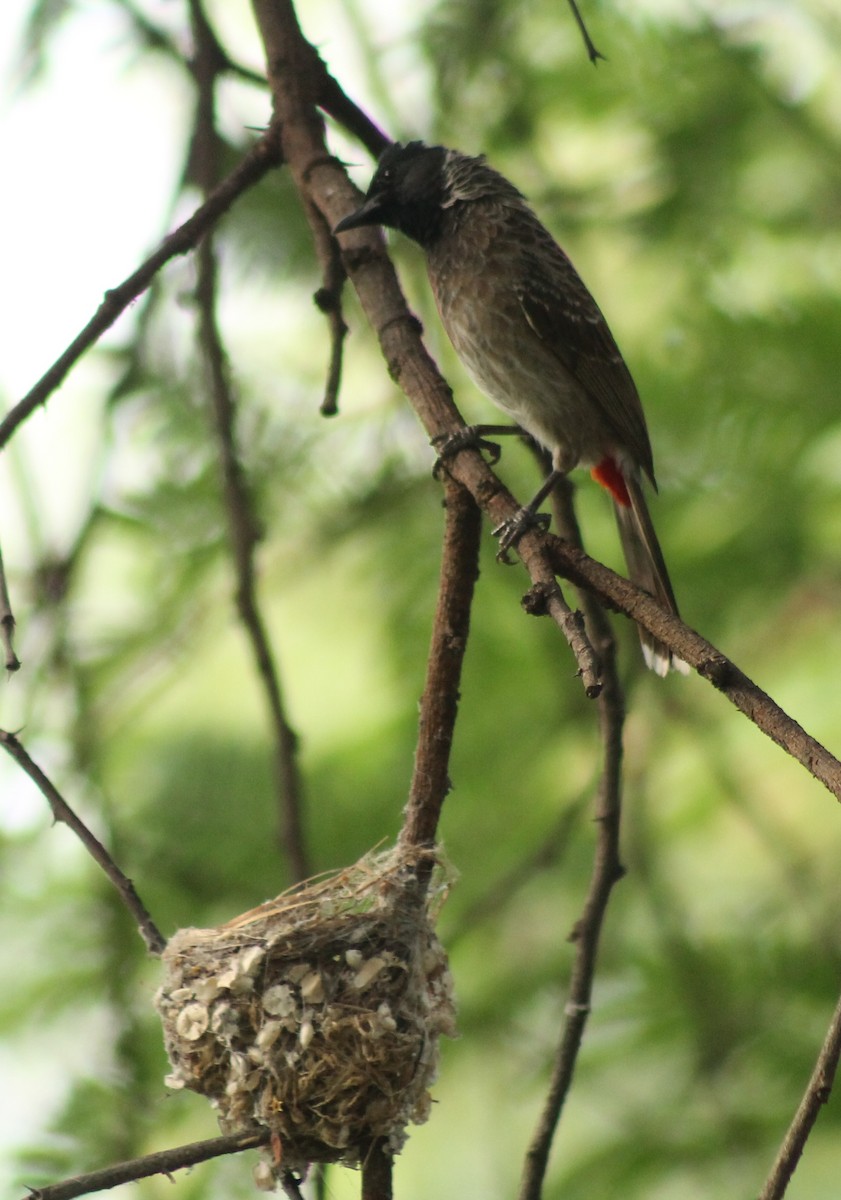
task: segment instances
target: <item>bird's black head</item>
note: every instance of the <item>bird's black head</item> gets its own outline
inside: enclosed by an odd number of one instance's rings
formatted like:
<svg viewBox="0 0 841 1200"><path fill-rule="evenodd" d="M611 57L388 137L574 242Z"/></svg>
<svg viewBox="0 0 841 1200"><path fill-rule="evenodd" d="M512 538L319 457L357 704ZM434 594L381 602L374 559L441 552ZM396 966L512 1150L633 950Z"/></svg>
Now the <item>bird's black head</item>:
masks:
<svg viewBox="0 0 841 1200"><path fill-rule="evenodd" d="M404 144L395 143L388 147L380 158L365 200L361 207L338 223L335 233L363 226L378 224L399 230L426 248L434 243L440 232L447 189L445 167L448 150L439 146L429 147L418 141Z"/></svg>

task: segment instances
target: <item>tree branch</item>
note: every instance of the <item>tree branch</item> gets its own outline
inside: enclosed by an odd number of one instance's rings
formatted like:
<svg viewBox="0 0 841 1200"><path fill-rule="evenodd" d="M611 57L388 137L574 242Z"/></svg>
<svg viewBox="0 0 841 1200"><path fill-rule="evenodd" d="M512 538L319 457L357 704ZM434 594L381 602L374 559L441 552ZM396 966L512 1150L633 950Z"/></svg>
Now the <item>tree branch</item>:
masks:
<svg viewBox="0 0 841 1200"><path fill-rule="evenodd" d="M6 415L0 423L0 450L6 444L19 426L52 395L78 360L117 319L128 306L149 287L158 271L171 259L192 250L238 197L280 162L276 139L266 134L255 143L236 168L214 191L205 203L184 223L164 239L160 246L139 268L116 287L106 292L105 299L89 322L30 391Z"/></svg>
<svg viewBox="0 0 841 1200"><path fill-rule="evenodd" d="M190 1167L213 1158L257 1148L267 1143L271 1132L266 1129L199 1141L168 1150L157 1152L40 1188L30 1189L24 1200L73 1200L78 1197L158 1174L170 1175L174 1171Z"/></svg>
<svg viewBox="0 0 841 1200"><path fill-rule="evenodd" d="M253 653L259 679L267 701L273 732L280 838L293 880L300 881L312 875L302 827L303 786L298 765L297 738L286 713L278 671L258 601L255 557L261 534L240 455L236 431L237 403L231 386L229 366L217 320L217 266L212 239L210 234L203 239L197 251L197 277L198 333L206 372L221 468L223 494L236 580L236 605ZM192 68L199 95L193 143L193 171L204 192L212 194L217 168L219 142L215 127L215 82L221 68L215 39L198 0L194 0L191 10L196 48Z"/></svg>
<svg viewBox="0 0 841 1200"><path fill-rule="evenodd" d="M568 0L569 5L576 23L585 45L590 62L595 66L600 59L606 61L604 56L596 47L590 35L586 25L578 7L576 0Z"/></svg>
<svg viewBox="0 0 841 1200"><path fill-rule="evenodd" d="M578 674L581 678L587 697L594 700L602 691L601 666L597 655L589 639L582 614L569 608L562 591L553 572L544 570L539 561L534 568L544 576L525 593L520 604L529 615L538 616L547 615L554 621L566 640L578 664Z"/></svg>
<svg viewBox="0 0 841 1200"><path fill-rule="evenodd" d="M199 334L205 357L223 484L223 493L236 580L236 606L253 653L259 679L267 701L274 739L274 759L280 826L280 839L294 880L304 880L312 874L303 831L303 786L298 765L298 738L288 719L276 663L258 600L255 556L261 534L236 444L236 403L231 391L227 363L215 318L216 268L212 245L206 239L198 251L198 279L196 293L199 305Z"/></svg>
<svg viewBox="0 0 841 1200"><path fill-rule="evenodd" d="M420 706L419 728L413 775L400 840L408 846L434 846L441 809L450 787L448 770L458 703L462 667L468 639L471 606L478 573L478 558L481 529L481 515L472 497L462 488L448 479L445 489L446 520L438 595L424 690Z"/></svg>
<svg viewBox="0 0 841 1200"><path fill-rule="evenodd" d="M358 140L374 158L378 158L391 142L390 138L372 121L370 117L351 100L328 71L325 64L318 58L323 72L318 97L319 106Z"/></svg>
<svg viewBox="0 0 841 1200"><path fill-rule="evenodd" d="M119 868L103 845L72 810L49 779L31 758L15 734L0 729L0 744L34 782L47 800L56 822L63 822L73 831L118 891L126 907L136 922L140 933L150 953L160 955L165 948L166 940L153 922L137 893L132 882Z"/></svg>
<svg viewBox="0 0 841 1200"><path fill-rule="evenodd" d="M816 1122L822 1106L828 1102L841 1058L841 998L839 998L827 1033L806 1090L781 1146L774 1164L758 1200L781 1200L801 1157L806 1142Z"/></svg>
<svg viewBox="0 0 841 1200"><path fill-rule="evenodd" d="M597 699L603 760L594 818L598 829L592 875L582 914L570 935L576 949L561 1037L557 1049L544 1108L526 1155L518 1200L540 1200L552 1142L570 1089L590 1009L600 937L611 892L624 873L619 854L622 782L622 734L624 722L624 699L616 664L616 646L606 615L590 594L582 592L581 597L592 642L598 647L602 664L602 689ZM553 494L556 520L564 538L573 545L580 544L580 534L572 502L572 488L565 480Z"/></svg>
<svg viewBox="0 0 841 1200"><path fill-rule="evenodd" d="M654 634L723 694L762 732L802 765L839 800L841 800L841 762L805 730L721 652L678 618L660 607L651 596L565 540L542 534L552 540L550 555L558 572L589 592L606 607L623 613ZM539 536L530 530L522 541Z"/></svg>
<svg viewBox="0 0 841 1200"><path fill-rule="evenodd" d="M3 649L4 655L4 664L7 671L12 672L17 671L21 665L14 648L13 640L16 622L11 606L2 554L0 550L0 645Z"/></svg>
<svg viewBox="0 0 841 1200"><path fill-rule="evenodd" d="M382 1139L376 1139L370 1145L362 1161L362 1179L361 1200L392 1200L392 1188L393 1158L388 1152Z"/></svg>
<svg viewBox="0 0 841 1200"><path fill-rule="evenodd" d="M323 283L314 295L315 305L327 316L331 337L331 353L324 395L320 410L323 416L334 416L338 411L338 396L341 380L343 347L348 328L343 316L342 301L342 291L346 277L338 246L320 213L315 209L316 220L311 223L316 249L323 272Z"/></svg>

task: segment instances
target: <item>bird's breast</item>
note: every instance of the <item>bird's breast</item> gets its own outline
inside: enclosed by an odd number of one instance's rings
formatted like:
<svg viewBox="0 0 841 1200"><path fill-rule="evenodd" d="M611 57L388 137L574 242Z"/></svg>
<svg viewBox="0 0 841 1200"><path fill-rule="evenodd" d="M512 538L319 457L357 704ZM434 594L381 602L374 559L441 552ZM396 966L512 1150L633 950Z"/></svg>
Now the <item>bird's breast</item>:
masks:
<svg viewBox="0 0 841 1200"><path fill-rule="evenodd" d="M564 458L573 462L595 458L599 450L590 446L599 431L588 427L589 405L585 391L529 325L519 299L526 282L516 268L517 257L498 228L489 223L480 225L468 238L462 230L460 237L435 249L427 258L430 281L443 324L457 354L479 389L510 417L550 450L565 447Z"/></svg>

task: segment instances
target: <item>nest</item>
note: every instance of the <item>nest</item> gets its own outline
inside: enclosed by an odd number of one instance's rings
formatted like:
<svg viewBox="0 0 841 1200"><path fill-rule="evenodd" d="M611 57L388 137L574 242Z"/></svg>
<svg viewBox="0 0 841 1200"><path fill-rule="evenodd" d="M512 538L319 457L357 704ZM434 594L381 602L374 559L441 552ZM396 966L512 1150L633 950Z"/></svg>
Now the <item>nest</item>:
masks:
<svg viewBox="0 0 841 1200"><path fill-rule="evenodd" d="M429 1087L436 1076L439 1034L454 1035L454 1001L446 956L433 931L432 920L447 890L438 868L428 889L418 886L419 867L427 874L434 865L434 852L400 847L389 853L367 857L339 874L287 892L215 929L181 929L171 939L163 956L167 975L156 997L173 1072L165 1082L206 1095L217 1110L220 1126L226 1134L268 1128L272 1133L270 1148L255 1174L259 1186L272 1187L281 1170L304 1169L312 1162L358 1163L373 1139L384 1139L389 1152L397 1154L406 1140L406 1125L426 1121L430 1106Z"/></svg>

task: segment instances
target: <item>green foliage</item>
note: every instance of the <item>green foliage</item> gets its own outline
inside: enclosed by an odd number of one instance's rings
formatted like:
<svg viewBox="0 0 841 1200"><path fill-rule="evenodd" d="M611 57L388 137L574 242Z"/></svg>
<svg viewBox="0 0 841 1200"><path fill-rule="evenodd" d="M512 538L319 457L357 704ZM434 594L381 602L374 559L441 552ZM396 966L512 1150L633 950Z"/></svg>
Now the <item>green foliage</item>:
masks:
<svg viewBox="0 0 841 1200"><path fill-rule="evenodd" d="M349 95L387 95L405 115L404 83L425 96L406 135L426 135L487 155L527 192L599 298L637 378L649 418L661 491L654 514L684 614L822 740L838 746L841 487L837 357L841 336L841 113L837 19L817 0L733 12L686 3L593 5L586 16L605 61L592 68L564 5L479 1L406 11L396 32L358 4L351 23L369 42L347 63L339 36L319 49ZM271 723L233 600L236 588L213 423L195 331L194 265L172 266L106 346L94 352L107 395L84 433L95 445L74 535L63 541L32 467L37 437L19 467L19 508L3 520L30 528L10 563L19 630L25 740L73 805L103 834L163 929L220 922L278 892L291 881L279 850ZM755 1195L806 1082L835 1001L841 948L836 879L840 816L828 795L699 680L644 678L633 629L616 621L628 698L624 878L611 901L591 1021L553 1156L545 1200ZM318 416L329 350L326 324L311 302L320 274L290 180L281 170L236 204L214 236L222 274L220 319L238 404L236 436L259 523L258 589L305 775L305 827L315 870L343 865L396 832L406 793L436 587L442 516L430 451L387 375L352 297L340 416ZM522 573L497 566L486 534L442 835L460 879L440 920L461 1000L462 1041L447 1046L431 1124L415 1132L397 1169L397 1196L510 1197L549 1076L573 950L566 939L579 915L591 867L599 745L594 715L554 628L521 612ZM9 821L3 840L5 987L0 1028L46 1068L20 1067L21 1087L49 1090L14 1162L15 1179L31 1184L214 1133L213 1115L198 1097L165 1094L159 1030L151 1006L157 970L107 888L62 828L50 829L27 790L25 822ZM838 1170L839 1107L828 1105L794 1183L798 1200L829 1195ZM127 15L139 66L163 81L185 32L156 27L156 5L113 5ZM31 74L45 88L75 6L34 4L25 48ZM434 349L472 420L484 412L444 346L411 248L394 247ZM178 1178L177 1197L251 1196L247 1163L234 1158ZM587 547L618 567L615 529L600 496L582 478L578 502ZM223 105L226 170L244 150L248 105L232 87ZM534 487L531 458L506 443L500 472L524 498ZM300 19L343 30L342 5L324 0ZM253 31L235 28L230 57L262 61ZM355 1195L359 1181L331 1170L330 1195ZM39 429L75 398L68 389L53 398ZM161 1179L137 1186L144 1198L171 1194ZM172 207L189 212L196 191L184 184ZM18 796L18 774L4 769L3 783Z"/></svg>

